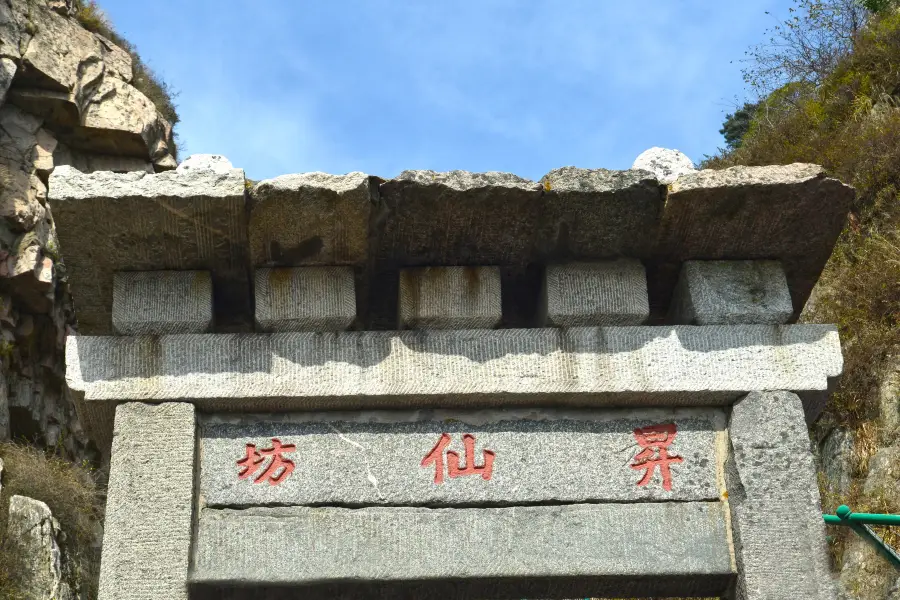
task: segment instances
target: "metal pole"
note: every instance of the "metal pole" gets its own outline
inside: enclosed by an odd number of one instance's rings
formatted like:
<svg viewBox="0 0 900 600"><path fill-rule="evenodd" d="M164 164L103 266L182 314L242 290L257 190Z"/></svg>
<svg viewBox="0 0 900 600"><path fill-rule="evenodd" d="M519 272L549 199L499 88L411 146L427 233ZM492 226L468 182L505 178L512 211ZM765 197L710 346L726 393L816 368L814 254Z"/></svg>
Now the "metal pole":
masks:
<svg viewBox="0 0 900 600"><path fill-rule="evenodd" d="M849 507L841 504L836 511L836 515L822 515L827 524L848 526L868 542L896 568L900 571L900 555L880 538L867 524L894 526L900 526L900 515L853 513Z"/></svg>

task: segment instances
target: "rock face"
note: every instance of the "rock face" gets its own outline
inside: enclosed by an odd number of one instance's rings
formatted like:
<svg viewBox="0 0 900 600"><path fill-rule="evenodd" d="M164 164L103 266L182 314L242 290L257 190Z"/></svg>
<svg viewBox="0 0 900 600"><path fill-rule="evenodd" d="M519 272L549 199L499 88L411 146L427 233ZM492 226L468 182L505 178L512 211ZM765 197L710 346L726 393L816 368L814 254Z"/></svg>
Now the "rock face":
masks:
<svg viewBox="0 0 900 600"><path fill-rule="evenodd" d="M12 496L10 502L7 541L11 544L18 559L16 574L17 584L25 593L26 600L74 600L76 596L64 580L62 552L59 543L60 530L58 523L45 503L22 496Z"/></svg>
<svg viewBox="0 0 900 600"><path fill-rule="evenodd" d="M696 169L691 159L681 152L677 150L653 147L640 154L633 163L632 168L648 171L655 174L661 183L666 184L673 183L680 175L692 172Z"/></svg>
<svg viewBox="0 0 900 600"><path fill-rule="evenodd" d="M0 2L0 440L24 438L40 445L61 447L67 455L78 460L94 456L82 430L64 378L63 350L67 328L74 324L65 268L61 261L53 216L47 202L49 174L59 165L69 165L81 171L151 172L175 166L171 127L148 98L132 85L133 67L131 55L107 39L84 29L75 19L75 4L70 0L4 0Z"/></svg>

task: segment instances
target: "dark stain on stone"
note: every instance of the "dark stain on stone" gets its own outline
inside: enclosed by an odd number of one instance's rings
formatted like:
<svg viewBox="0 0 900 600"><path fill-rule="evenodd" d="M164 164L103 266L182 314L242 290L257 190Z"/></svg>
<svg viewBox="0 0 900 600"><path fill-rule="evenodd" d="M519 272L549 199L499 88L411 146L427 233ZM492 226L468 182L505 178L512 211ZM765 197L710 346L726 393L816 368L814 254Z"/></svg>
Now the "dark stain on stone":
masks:
<svg viewBox="0 0 900 600"><path fill-rule="evenodd" d="M316 256L324 249L324 242L320 236L314 236L303 241L291 248L285 249L275 240L271 240L269 246L269 254L271 261L284 265L296 265L301 263L306 259Z"/></svg>

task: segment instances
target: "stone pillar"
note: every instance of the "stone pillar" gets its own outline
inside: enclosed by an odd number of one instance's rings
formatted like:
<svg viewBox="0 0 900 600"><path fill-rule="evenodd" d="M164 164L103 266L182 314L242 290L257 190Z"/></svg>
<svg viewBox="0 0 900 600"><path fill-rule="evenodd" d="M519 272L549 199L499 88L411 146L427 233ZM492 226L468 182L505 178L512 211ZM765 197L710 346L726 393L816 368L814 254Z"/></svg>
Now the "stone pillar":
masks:
<svg viewBox="0 0 900 600"><path fill-rule="evenodd" d="M829 570L823 521L816 476L802 404L797 395L787 392L753 392L733 405L729 426L731 449L726 475L732 518L734 545L738 571L736 600L832 600L837 597Z"/></svg>
<svg viewBox="0 0 900 600"><path fill-rule="evenodd" d="M793 313L790 292L784 270L778 261L761 261L688 261L683 264L670 309L672 321L681 324L707 325L768 324L783 324L789 321Z"/></svg>
<svg viewBox="0 0 900 600"><path fill-rule="evenodd" d="M110 466L104 538L101 562L99 600L188 600L187 581L192 522L196 427L194 405L183 403L167 403L159 404L127 403L117 406Z"/></svg>

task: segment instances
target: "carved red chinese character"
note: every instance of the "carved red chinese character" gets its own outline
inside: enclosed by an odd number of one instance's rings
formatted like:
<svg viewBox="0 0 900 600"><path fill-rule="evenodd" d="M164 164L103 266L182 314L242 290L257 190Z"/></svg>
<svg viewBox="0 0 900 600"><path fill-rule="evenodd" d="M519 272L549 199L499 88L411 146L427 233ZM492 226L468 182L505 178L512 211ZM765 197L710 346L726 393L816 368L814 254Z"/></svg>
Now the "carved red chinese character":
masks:
<svg viewBox="0 0 900 600"><path fill-rule="evenodd" d="M292 461L283 457L284 453L295 452L296 446L292 444L282 444L279 439L272 438L272 447L258 450L255 445L250 443L246 444L246 454L244 458L237 461L237 465L243 468L238 475L239 479L248 479L258 471L267 457L272 457L269 465L252 482L257 484L267 481L271 485L277 485L286 479L293 471L295 466Z"/></svg>
<svg viewBox="0 0 900 600"><path fill-rule="evenodd" d="M490 450L483 450L483 466L475 466L475 437L469 434L463 434L463 441L465 452L465 468L461 467L459 453L452 451L446 451L447 461L447 473L450 478L454 478L466 475L480 474L484 480L491 480L492 470L495 453ZM436 485L444 482L444 452L451 442L451 436L444 432L435 446L421 461L421 467L427 467L433 463L435 467L435 474L434 481Z"/></svg>
<svg viewBox="0 0 900 600"><path fill-rule="evenodd" d="M682 463L684 458L669 454L669 447L674 441L677 433L676 424L662 424L635 429L634 434L638 444L643 450L635 456L630 467L637 470L642 469L646 471L643 477L636 485L645 486L651 481L653 474L658 466L663 481L663 489L670 492L672 488L672 481L669 463Z"/></svg>

